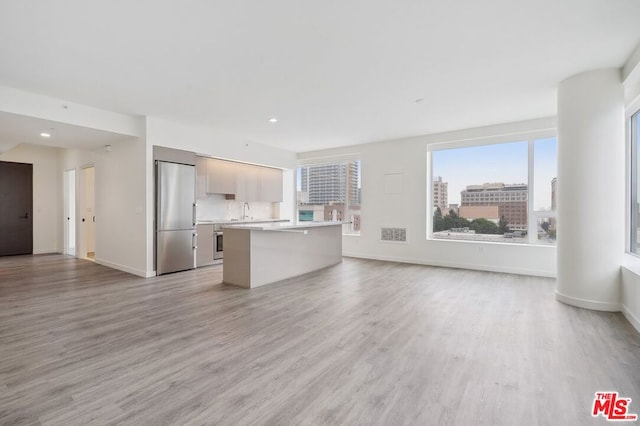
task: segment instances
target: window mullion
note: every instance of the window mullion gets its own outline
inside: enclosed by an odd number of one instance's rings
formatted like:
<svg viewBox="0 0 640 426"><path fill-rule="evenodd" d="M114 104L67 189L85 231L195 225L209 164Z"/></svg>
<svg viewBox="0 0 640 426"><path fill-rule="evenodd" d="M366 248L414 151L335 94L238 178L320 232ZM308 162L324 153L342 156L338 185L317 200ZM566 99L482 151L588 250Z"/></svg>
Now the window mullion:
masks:
<svg viewBox="0 0 640 426"><path fill-rule="evenodd" d="M528 197L527 206L528 240L531 245L537 242L537 218L534 212L534 196L535 192L534 183L534 140L530 139L528 142Z"/></svg>
<svg viewBox="0 0 640 426"><path fill-rule="evenodd" d="M638 153L638 136L636 130L638 126L638 112L631 117L630 122L629 134L630 138L630 155L631 159L630 170L630 206L629 210L630 216L630 229L629 250L634 253L637 253L637 244L638 216L637 211L638 195L638 163L637 159Z"/></svg>

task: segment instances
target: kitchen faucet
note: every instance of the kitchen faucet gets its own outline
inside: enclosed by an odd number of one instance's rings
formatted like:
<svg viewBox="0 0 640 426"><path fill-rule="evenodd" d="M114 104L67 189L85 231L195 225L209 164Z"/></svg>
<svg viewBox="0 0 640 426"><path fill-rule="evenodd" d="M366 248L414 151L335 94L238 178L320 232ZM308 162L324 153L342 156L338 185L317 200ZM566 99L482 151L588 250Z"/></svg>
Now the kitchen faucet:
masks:
<svg viewBox="0 0 640 426"><path fill-rule="evenodd" d="M248 218L246 212L248 210L250 210L250 207L248 202L244 202L243 207L243 212L242 219L245 220ZM246 207L246 211L245 209Z"/></svg>

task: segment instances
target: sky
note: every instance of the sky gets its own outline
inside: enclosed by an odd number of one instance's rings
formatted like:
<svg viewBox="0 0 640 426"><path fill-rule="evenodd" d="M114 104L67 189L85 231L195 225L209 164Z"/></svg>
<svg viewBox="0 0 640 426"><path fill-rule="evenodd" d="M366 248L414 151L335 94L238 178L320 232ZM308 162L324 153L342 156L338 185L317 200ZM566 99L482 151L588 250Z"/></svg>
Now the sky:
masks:
<svg viewBox="0 0 640 426"><path fill-rule="evenodd" d="M443 181L448 182L448 203L460 204L460 192L465 189L467 185L480 185L484 183L528 184L528 143L524 141L436 151L432 153L433 174L434 178L442 175ZM551 204L551 180L556 177L557 163L556 138L535 140L534 145L534 210L550 210Z"/></svg>

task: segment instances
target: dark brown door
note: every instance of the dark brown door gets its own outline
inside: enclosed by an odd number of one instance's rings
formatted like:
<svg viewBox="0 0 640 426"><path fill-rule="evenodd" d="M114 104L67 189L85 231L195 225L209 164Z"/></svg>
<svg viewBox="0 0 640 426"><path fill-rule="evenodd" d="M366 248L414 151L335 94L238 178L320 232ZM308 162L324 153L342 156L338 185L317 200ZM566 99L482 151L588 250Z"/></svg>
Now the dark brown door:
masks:
<svg viewBox="0 0 640 426"><path fill-rule="evenodd" d="M0 256L9 255L32 254L33 248L32 213L32 181L33 165L29 164L0 161Z"/></svg>

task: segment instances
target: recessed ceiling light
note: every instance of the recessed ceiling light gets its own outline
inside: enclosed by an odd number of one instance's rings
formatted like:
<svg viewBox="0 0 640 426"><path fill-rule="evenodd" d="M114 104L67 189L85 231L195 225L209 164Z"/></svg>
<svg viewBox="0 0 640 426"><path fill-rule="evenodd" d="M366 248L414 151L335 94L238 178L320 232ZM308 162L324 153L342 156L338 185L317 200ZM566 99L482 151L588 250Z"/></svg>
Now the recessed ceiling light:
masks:
<svg viewBox="0 0 640 426"><path fill-rule="evenodd" d="M51 137L51 134L46 132L42 132L41 131L40 136L44 138L48 138Z"/></svg>
<svg viewBox="0 0 640 426"><path fill-rule="evenodd" d="M278 121L278 119L274 117L272 118L270 118L269 121L271 123L277 123Z"/></svg>

